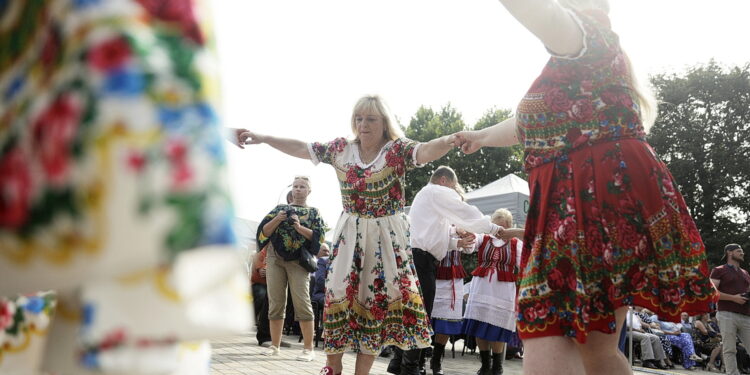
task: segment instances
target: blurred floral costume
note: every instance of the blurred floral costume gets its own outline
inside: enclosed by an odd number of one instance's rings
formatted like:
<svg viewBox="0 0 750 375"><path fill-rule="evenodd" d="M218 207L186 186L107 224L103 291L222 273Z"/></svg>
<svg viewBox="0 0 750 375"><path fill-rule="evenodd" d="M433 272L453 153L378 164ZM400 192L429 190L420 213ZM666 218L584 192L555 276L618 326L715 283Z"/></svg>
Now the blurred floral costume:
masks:
<svg viewBox="0 0 750 375"><path fill-rule="evenodd" d="M251 324L246 276L234 246L231 204L225 184L225 158L215 106L216 80L204 32L199 23L199 6L188 0L32 0L0 2L0 297L0 344L0 372L34 373L41 368L58 373L207 374L210 349L202 340L216 335L242 332ZM42 360L36 352L48 331L49 341ZM10 313L14 320L6 325Z"/></svg>

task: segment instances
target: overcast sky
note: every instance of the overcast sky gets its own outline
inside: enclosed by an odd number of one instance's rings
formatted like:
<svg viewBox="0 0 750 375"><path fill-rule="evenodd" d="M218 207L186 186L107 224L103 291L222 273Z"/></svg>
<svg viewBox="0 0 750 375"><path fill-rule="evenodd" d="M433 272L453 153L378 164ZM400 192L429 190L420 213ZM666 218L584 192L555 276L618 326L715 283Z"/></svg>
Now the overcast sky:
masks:
<svg viewBox="0 0 750 375"><path fill-rule="evenodd" d="M327 141L339 136L350 136L349 122L353 105L362 95L376 93L383 97L398 120L406 126L421 104L437 110L448 102L461 113L466 123L472 125L490 108L513 108L549 58L542 44L515 21L497 0L211 0L211 4L218 50L223 103L222 116L227 126L248 128L258 132L308 141ZM611 0L613 26L637 69L646 74L683 70L687 67L713 59L725 65L750 64L750 0ZM308 203L319 208L330 227L334 227L341 209L338 185L332 167L322 164L315 167L308 161L287 156L264 144L240 150L229 146L230 176L238 216L258 221L284 196L293 176L299 174L310 175L313 184Z"/></svg>

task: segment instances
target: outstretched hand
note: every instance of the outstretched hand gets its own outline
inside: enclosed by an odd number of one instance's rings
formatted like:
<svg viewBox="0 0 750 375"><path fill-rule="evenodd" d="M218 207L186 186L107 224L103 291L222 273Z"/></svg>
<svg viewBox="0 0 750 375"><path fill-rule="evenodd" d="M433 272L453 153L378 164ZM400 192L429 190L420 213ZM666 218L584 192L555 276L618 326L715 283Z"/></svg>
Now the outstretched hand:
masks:
<svg viewBox="0 0 750 375"><path fill-rule="evenodd" d="M460 148L462 152L466 154L470 154L475 152L481 148L482 146L477 139L477 135L475 131L462 131L450 135L448 141L452 146Z"/></svg>
<svg viewBox="0 0 750 375"><path fill-rule="evenodd" d="M231 130L228 135L228 140L243 150L245 145L256 144L262 143L261 136L246 129L242 128L230 128Z"/></svg>

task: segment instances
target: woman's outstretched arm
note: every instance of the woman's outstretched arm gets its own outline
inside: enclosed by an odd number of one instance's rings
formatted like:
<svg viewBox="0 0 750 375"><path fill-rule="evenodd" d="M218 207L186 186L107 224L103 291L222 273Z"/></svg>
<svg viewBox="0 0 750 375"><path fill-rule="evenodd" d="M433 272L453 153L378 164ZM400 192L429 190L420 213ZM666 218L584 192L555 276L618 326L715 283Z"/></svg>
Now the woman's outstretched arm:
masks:
<svg viewBox="0 0 750 375"><path fill-rule="evenodd" d="M474 152L483 147L505 147L514 145L518 143L518 139L516 133L516 122L515 117L511 117L497 124L490 127L475 131L466 131L458 132L450 136L450 140L455 146L460 148L463 152L469 154Z"/></svg>
<svg viewBox="0 0 750 375"><path fill-rule="evenodd" d="M229 133L230 141L242 149L246 145L259 144L264 143L282 152L292 156L304 159L311 159L306 143L302 141L294 139L277 137L256 133L246 129L232 128Z"/></svg>

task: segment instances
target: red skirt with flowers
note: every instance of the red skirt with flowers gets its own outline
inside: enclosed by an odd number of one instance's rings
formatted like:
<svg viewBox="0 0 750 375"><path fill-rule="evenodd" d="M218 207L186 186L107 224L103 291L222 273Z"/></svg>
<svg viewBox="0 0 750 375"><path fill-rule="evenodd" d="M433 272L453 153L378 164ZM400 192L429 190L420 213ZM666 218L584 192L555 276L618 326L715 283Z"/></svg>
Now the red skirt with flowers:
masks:
<svg viewBox="0 0 750 375"><path fill-rule="evenodd" d="M522 339L549 336L573 337L583 344L591 331L616 332L614 310L622 306L635 305L646 307L658 314L661 319L678 321L681 311L693 314L709 312L714 304L714 289L709 281L704 244L669 171L645 141L626 139L601 143L573 151L565 157L529 170L530 210L527 218L518 294L518 331Z"/></svg>

